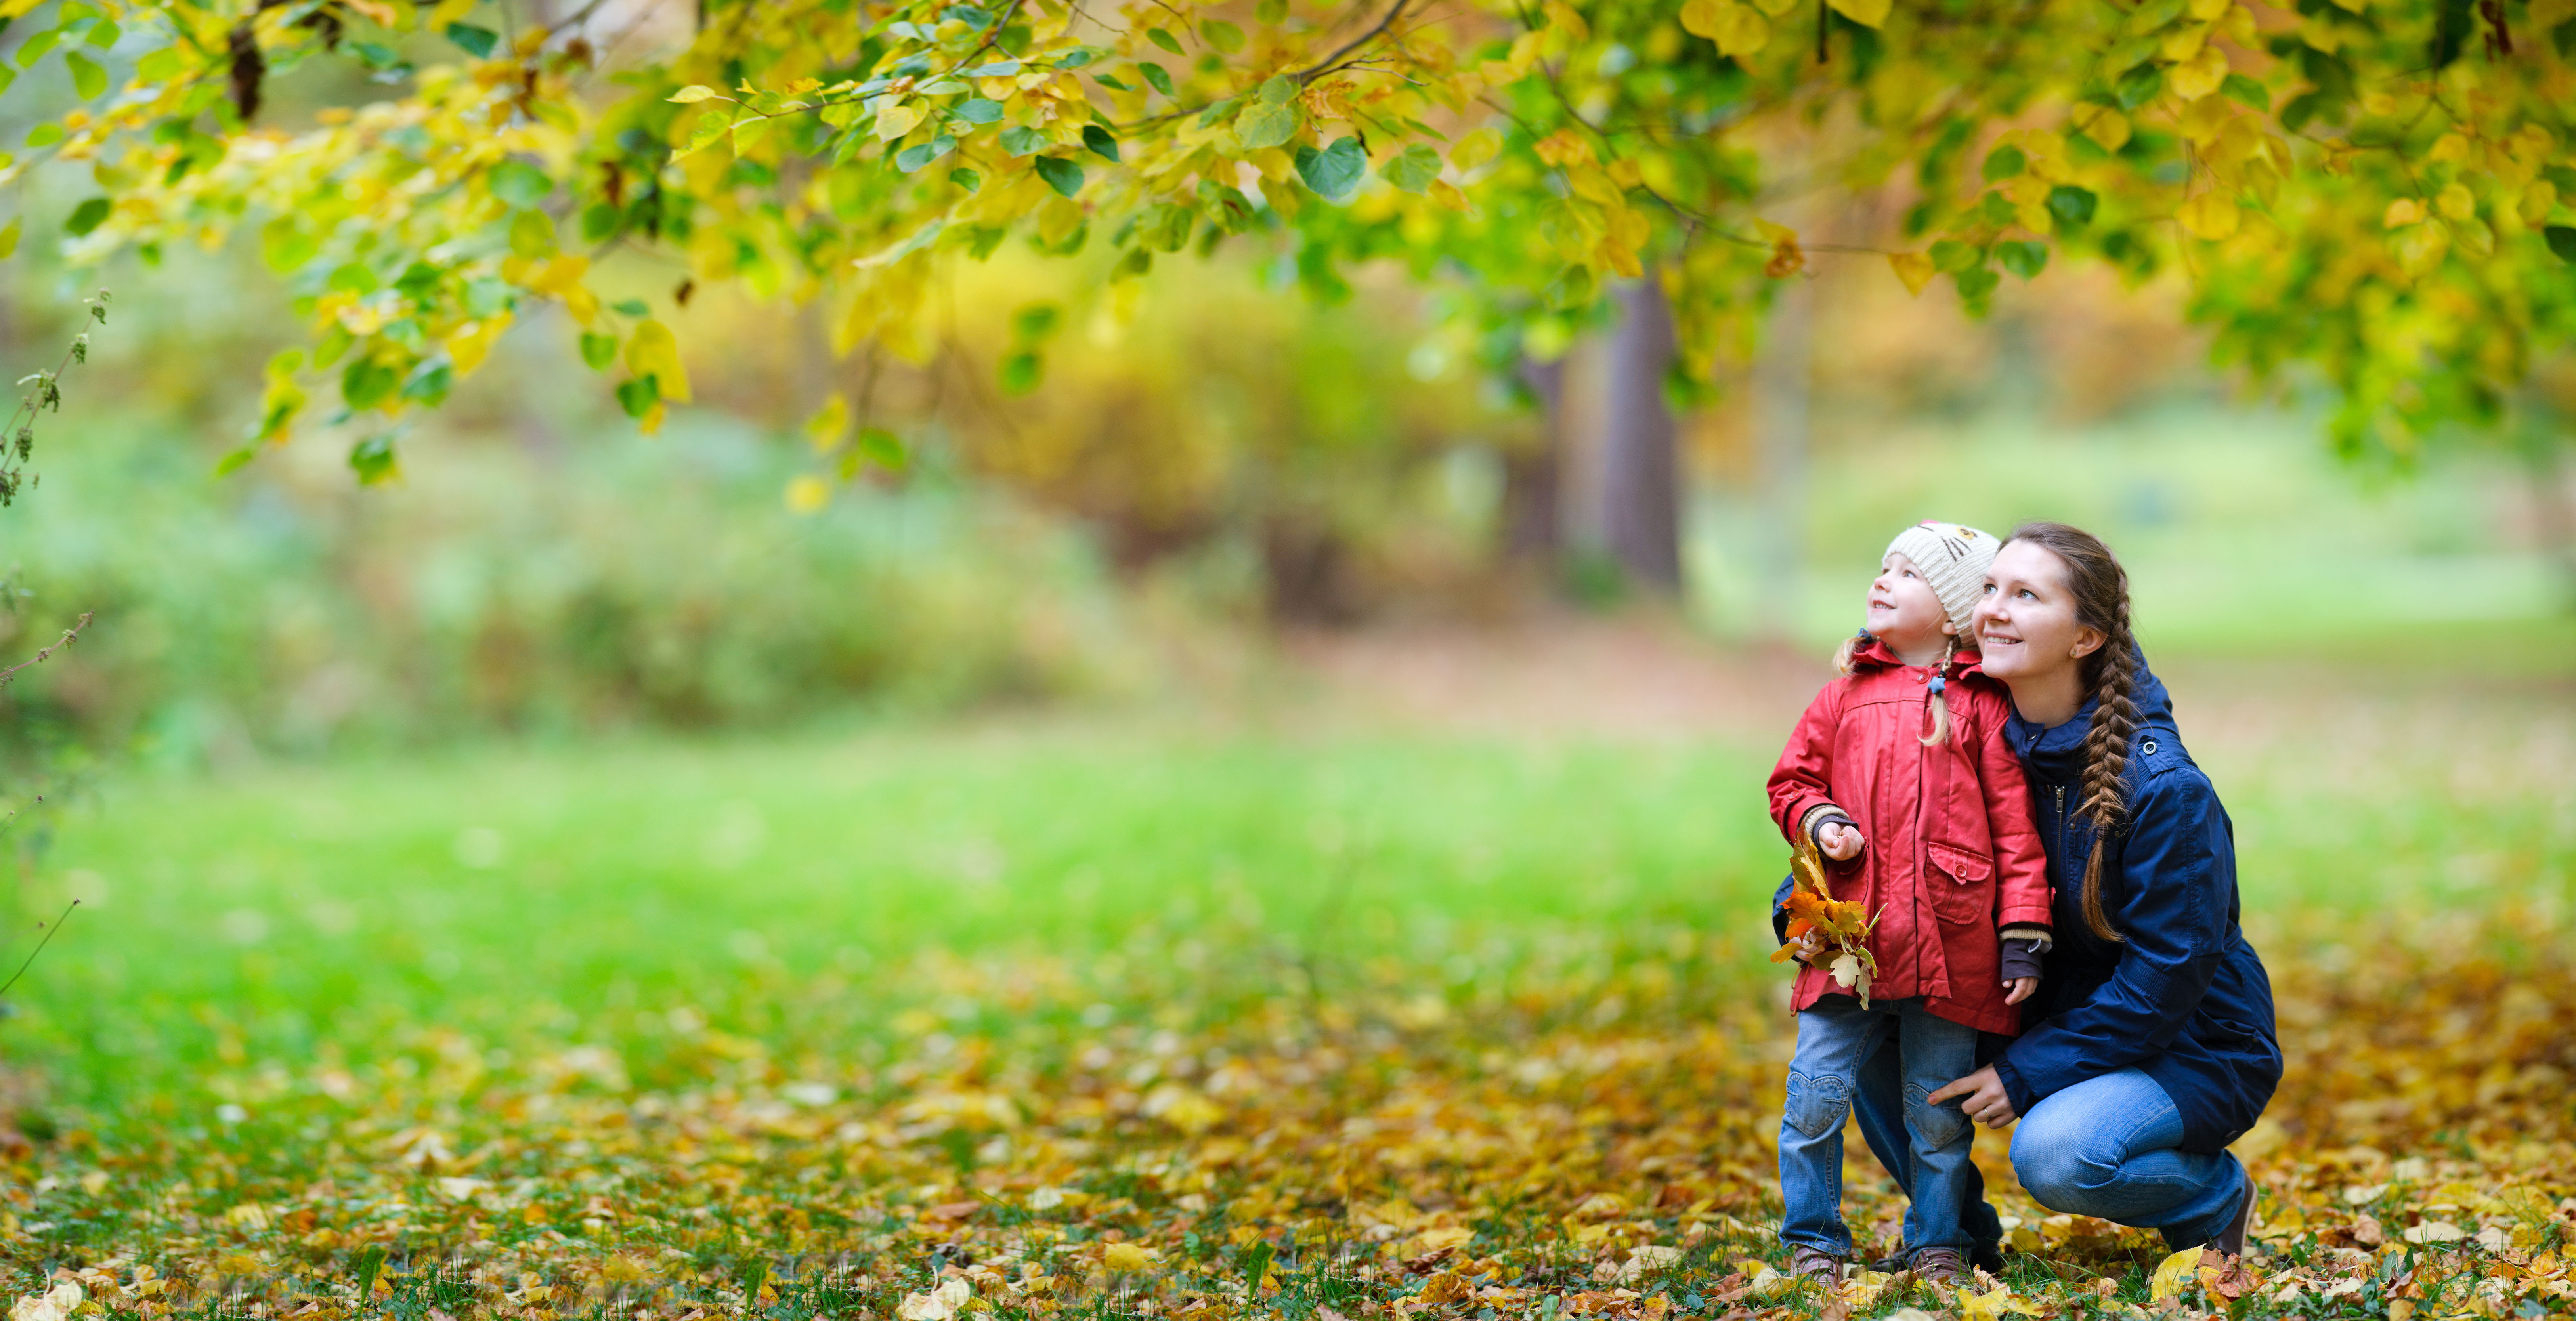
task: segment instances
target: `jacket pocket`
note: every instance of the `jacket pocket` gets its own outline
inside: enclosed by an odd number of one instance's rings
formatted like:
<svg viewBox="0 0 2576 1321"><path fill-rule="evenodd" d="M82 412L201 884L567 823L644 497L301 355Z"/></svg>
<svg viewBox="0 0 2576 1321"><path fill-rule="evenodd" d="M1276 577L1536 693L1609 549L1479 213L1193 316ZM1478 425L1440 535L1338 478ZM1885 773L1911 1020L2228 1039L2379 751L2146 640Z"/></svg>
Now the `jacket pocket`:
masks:
<svg viewBox="0 0 2576 1321"><path fill-rule="evenodd" d="M1984 854L1952 845L1932 843L1927 848L1929 865L1924 879L1937 915L1946 922L1967 923L1990 919L1994 906L1994 865Z"/></svg>

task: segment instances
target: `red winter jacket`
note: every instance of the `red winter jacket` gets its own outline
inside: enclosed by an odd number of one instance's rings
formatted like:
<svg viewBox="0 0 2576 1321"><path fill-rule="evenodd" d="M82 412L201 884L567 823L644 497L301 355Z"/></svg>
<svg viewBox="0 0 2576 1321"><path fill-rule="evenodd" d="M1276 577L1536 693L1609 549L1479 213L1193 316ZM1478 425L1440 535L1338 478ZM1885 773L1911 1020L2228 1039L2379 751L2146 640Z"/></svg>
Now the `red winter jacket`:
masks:
<svg viewBox="0 0 2576 1321"><path fill-rule="evenodd" d="M1999 931L2006 926L2051 926L2052 892L2021 766L2003 734L2010 701L2000 686L1980 673L1976 653L1962 652L1946 686L1952 737L1938 748L1918 742L1931 728L1928 683L1934 668L1908 666L1874 639L1855 653L1853 673L1828 683L1798 723L1768 783L1771 813L1787 838L1817 806L1837 806L1859 824L1867 843L1850 861L1824 863L1834 899L1859 901L1878 918L1869 943L1878 965L1872 1000L1923 997L1934 1015L1986 1031L2017 1033L2020 1007L2007 1005L1999 973ZM1803 1011L1829 992L1847 994L1820 968L1800 970L1793 1005Z"/></svg>

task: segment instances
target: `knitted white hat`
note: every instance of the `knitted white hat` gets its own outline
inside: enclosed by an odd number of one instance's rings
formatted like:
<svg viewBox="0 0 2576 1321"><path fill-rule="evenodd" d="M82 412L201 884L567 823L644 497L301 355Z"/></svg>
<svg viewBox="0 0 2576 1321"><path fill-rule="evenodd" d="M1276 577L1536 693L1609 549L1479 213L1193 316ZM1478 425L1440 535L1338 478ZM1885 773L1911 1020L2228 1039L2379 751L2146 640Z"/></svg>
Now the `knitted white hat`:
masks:
<svg viewBox="0 0 2576 1321"><path fill-rule="evenodd" d="M1904 553L1933 589L1952 625L1964 636L1969 633L1971 615L1981 596L1984 577L2001 546L1995 536L1964 525L1926 520L1901 532L1890 542L1886 554Z"/></svg>

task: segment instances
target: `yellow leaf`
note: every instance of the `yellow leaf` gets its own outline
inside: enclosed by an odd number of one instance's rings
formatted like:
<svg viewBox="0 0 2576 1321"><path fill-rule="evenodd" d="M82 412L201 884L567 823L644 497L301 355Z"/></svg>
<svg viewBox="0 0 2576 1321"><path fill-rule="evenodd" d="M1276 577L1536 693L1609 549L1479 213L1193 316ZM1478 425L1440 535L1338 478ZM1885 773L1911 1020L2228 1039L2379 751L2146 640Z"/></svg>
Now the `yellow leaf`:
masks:
<svg viewBox="0 0 2576 1321"><path fill-rule="evenodd" d="M2077 131L2107 152L2116 152L2129 140L2131 129L2129 122L2120 112L2109 107L2089 104L2077 107L2072 120Z"/></svg>
<svg viewBox="0 0 2576 1321"><path fill-rule="evenodd" d="M2452 220L2467 220L2475 214L2475 198L2466 186L2458 182L2453 182L2441 190L2436 199L2436 206L2441 215Z"/></svg>
<svg viewBox="0 0 2576 1321"><path fill-rule="evenodd" d="M2183 228L2195 237L2212 241L2223 240L2236 232L2240 221L2239 209L2233 198L2223 193L2212 191L2199 194L2185 203L2178 216Z"/></svg>
<svg viewBox="0 0 2576 1321"><path fill-rule="evenodd" d="M1461 137L1450 152L1450 163L1462 174L1475 170L1496 157L1502 144L1502 135L1496 130L1487 126Z"/></svg>
<svg viewBox="0 0 2576 1321"><path fill-rule="evenodd" d="M642 434L649 436L658 434L667 417L667 409L661 401L656 400L638 420L639 429Z"/></svg>
<svg viewBox="0 0 2576 1321"><path fill-rule="evenodd" d="M457 373L470 373L487 357L492 345L509 323L508 315L503 314L463 324L444 341Z"/></svg>
<svg viewBox="0 0 2576 1321"><path fill-rule="evenodd" d="M2192 20L2203 22L2214 22L2219 20L2234 6L2234 0L2189 0L2185 11Z"/></svg>
<svg viewBox="0 0 2576 1321"><path fill-rule="evenodd" d="M635 376L656 376L661 399L686 403L692 398L686 371L671 331L657 320L648 318L637 324L624 353L626 365Z"/></svg>
<svg viewBox="0 0 2576 1321"><path fill-rule="evenodd" d="M831 484L820 476L805 474L793 478L787 485L784 496L786 506L791 512L801 515L809 515L819 512L829 504L832 492Z"/></svg>
<svg viewBox="0 0 2576 1321"><path fill-rule="evenodd" d="M2231 70L2224 53L2219 47L2204 45L2195 57L2170 69L2166 83L2176 95L2187 101L2196 101L2216 91Z"/></svg>
<svg viewBox="0 0 2576 1321"><path fill-rule="evenodd" d="M1717 39L1718 19L1726 0L1687 0L1680 13L1680 22L1685 31L1713 41Z"/></svg>
<svg viewBox="0 0 2576 1321"><path fill-rule="evenodd" d="M1463 194L1455 187L1444 180L1433 180L1429 186L1428 195L1441 205L1453 211L1465 213L1472 209Z"/></svg>
<svg viewBox="0 0 2576 1321"><path fill-rule="evenodd" d="M2178 63L2191 61L2202 52L2211 28L2205 24L2187 24L2170 30L2159 44L2158 52L2164 59Z"/></svg>
<svg viewBox="0 0 2576 1321"><path fill-rule="evenodd" d="M2150 1282L2150 1302L2158 1302L2178 1296L2182 1289L2196 1281L2196 1270L2203 1248L2196 1246L2170 1254L2157 1268Z"/></svg>
<svg viewBox="0 0 2576 1321"><path fill-rule="evenodd" d="M4 259L14 253L22 231L22 218L14 218L4 227L0 227L0 259Z"/></svg>
<svg viewBox="0 0 2576 1321"><path fill-rule="evenodd" d="M1130 1273L1151 1269L1156 1259L1152 1250L1138 1244L1122 1242L1107 1245L1103 1253L1103 1263L1113 1272Z"/></svg>
<svg viewBox="0 0 2576 1321"><path fill-rule="evenodd" d="M828 453L837 448L847 431L849 423L849 412L845 397L835 390L827 398L823 406L804 426L814 448L820 453Z"/></svg>
<svg viewBox="0 0 2576 1321"><path fill-rule="evenodd" d="M1551 0L1545 7L1545 12L1552 25L1579 41L1587 39L1590 34L1588 23L1569 5L1560 0Z"/></svg>
<svg viewBox="0 0 2576 1321"><path fill-rule="evenodd" d="M671 103L690 104L718 98L719 94L712 88L702 85L691 85L682 88L666 99Z"/></svg>
<svg viewBox="0 0 2576 1321"><path fill-rule="evenodd" d="M1722 6L1718 22L1716 41L1722 53L1731 57L1748 56L1759 52L1770 41L1771 29L1768 21L1747 4L1727 3Z"/></svg>
<svg viewBox="0 0 2576 1321"><path fill-rule="evenodd" d="M1882 27L1891 10L1891 0L1829 0L1832 8L1859 24L1874 29Z"/></svg>
<svg viewBox="0 0 2576 1321"><path fill-rule="evenodd" d="M1922 252L1889 253L1888 261L1895 274L1908 290L1910 295L1919 295L1935 276L1935 268L1929 256Z"/></svg>
<svg viewBox="0 0 2576 1321"><path fill-rule="evenodd" d="M919 123L923 116L923 111L915 105L894 105L882 108L878 113L876 132L881 141L890 142L903 136Z"/></svg>
<svg viewBox="0 0 2576 1321"><path fill-rule="evenodd" d="M2383 213L2383 227L2392 230L2419 223L2426 218L2426 208L2418 198L2400 198L2391 202Z"/></svg>

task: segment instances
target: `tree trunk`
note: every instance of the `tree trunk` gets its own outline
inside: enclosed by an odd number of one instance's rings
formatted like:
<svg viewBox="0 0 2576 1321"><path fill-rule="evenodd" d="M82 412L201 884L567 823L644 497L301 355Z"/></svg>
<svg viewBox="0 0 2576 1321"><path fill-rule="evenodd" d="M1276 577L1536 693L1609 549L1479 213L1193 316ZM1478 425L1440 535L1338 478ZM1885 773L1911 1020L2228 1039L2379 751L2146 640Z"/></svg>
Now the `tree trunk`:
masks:
<svg viewBox="0 0 2576 1321"><path fill-rule="evenodd" d="M1677 592L1681 586L1679 477L1674 422L1664 390L1665 377L1675 353L1674 329L1660 283L1652 276L1621 289L1622 317L1608 351L1601 453L1601 525L1604 547L1633 580L1665 592Z"/></svg>
<svg viewBox="0 0 2576 1321"><path fill-rule="evenodd" d="M1793 277L1785 283L1768 320L1765 339L1752 368L1749 407L1755 454L1762 581L1769 587L1756 594L1760 604L1759 630L1768 640L1786 641L1794 637L1803 555L1805 485L1810 435L1809 411L1812 375L1811 331L1814 293L1809 281Z"/></svg>
<svg viewBox="0 0 2576 1321"><path fill-rule="evenodd" d="M1564 412L1565 360L1561 357L1548 363L1522 358L1518 374L1541 404L1541 440L1535 447L1508 451L1503 455L1502 550L1506 562L1554 567L1563 552L1562 481L1565 422Z"/></svg>

